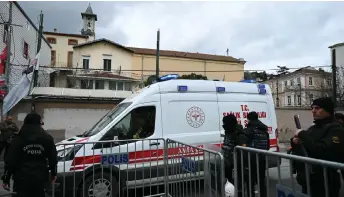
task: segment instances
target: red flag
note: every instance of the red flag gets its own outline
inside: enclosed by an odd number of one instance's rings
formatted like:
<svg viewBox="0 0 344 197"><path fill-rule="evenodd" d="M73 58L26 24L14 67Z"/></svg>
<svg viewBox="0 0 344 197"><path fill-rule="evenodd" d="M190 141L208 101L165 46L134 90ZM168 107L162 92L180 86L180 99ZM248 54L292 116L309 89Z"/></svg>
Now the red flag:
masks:
<svg viewBox="0 0 344 197"><path fill-rule="evenodd" d="M5 64L7 57L7 45L3 50L1 54L0 55L0 75L4 74L5 72Z"/></svg>

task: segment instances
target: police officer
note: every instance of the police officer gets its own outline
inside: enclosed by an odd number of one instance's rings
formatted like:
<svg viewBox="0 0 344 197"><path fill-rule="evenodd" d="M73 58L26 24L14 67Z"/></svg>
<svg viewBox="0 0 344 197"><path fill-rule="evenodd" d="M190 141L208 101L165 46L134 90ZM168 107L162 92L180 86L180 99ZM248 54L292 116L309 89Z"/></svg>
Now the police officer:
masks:
<svg viewBox="0 0 344 197"><path fill-rule="evenodd" d="M16 193L16 197L44 197L45 195L44 189L48 172L51 171L51 178L53 183L55 181L57 172L56 168L57 164L57 153L53 138L45 132L41 126L42 123L41 116L35 113L30 113L25 117L23 126L21 128L18 136L14 137L7 156L5 163L7 171L4 178L3 185L4 189L9 189L8 186L11 176L13 175L14 185L13 191ZM49 164L47 165L47 159Z"/></svg>
<svg viewBox="0 0 344 197"><path fill-rule="evenodd" d="M248 147L265 150L269 150L270 146L268 127L258 119L258 114L254 111L248 113L247 117L248 121L247 127L245 128L245 132L248 138ZM259 187L260 197L266 197L266 181L265 177L266 165L266 161L265 156L259 154L258 163L256 160L256 154L251 154L250 164L251 172L251 192L254 197L254 185L259 183L260 189ZM257 173L257 166L259 163L259 170ZM257 175L259 175L259 179L257 180Z"/></svg>
<svg viewBox="0 0 344 197"><path fill-rule="evenodd" d="M314 124L306 130L298 129L295 133L295 137L291 138L292 145L300 145L294 147L299 149L303 146L303 150L295 150L301 153L307 154L311 158L337 162L342 162L344 146L343 148L344 133L343 129L339 123L335 120L334 113L334 105L331 98L325 97L327 98L321 98L314 100L311 106L314 120ZM340 178L336 169L328 168L328 179L324 181L323 171L322 167L317 165L312 165L310 172L310 188L312 197L325 197L325 186L324 182L327 182L329 189L329 197L338 197L340 188ZM302 187L302 192L306 194L307 193L306 182L306 175L304 172L305 168L303 164L303 169L299 166L297 170L299 178L302 182L298 182Z"/></svg>
<svg viewBox="0 0 344 197"><path fill-rule="evenodd" d="M234 147L238 145L243 146L245 146L246 140L247 142L246 137L243 131L243 129L242 125L238 124L236 117L232 114L226 116L224 116L222 122L223 120L223 127L225 131L224 142L222 148L225 164L225 177L229 182L234 183L233 178L234 160L233 162L234 155L233 150L234 152ZM238 154L238 168L242 167L241 166L240 163L240 157ZM241 186L241 179L240 181L241 176L239 176L238 186ZM241 173L241 170L238 170L239 174ZM242 187L238 187L239 191Z"/></svg>

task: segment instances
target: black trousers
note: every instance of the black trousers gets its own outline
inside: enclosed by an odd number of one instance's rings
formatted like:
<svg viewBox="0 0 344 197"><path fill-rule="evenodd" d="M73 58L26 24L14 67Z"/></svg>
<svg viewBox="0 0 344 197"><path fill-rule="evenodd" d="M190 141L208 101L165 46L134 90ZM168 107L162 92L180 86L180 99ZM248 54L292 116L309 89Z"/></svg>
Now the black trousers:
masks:
<svg viewBox="0 0 344 197"><path fill-rule="evenodd" d="M321 172L322 173L312 174L310 177L310 183L311 193L312 197L325 197L325 185L323 173ZM341 184L339 173L333 171L329 171L331 172L328 172L328 180L326 181L328 185L329 197L339 197L339 195ZM300 186L302 186L302 193L307 194L307 185L305 184Z"/></svg>
<svg viewBox="0 0 344 197"><path fill-rule="evenodd" d="M45 197L44 183L39 183L32 181L14 181L13 190L16 194L11 195L14 197Z"/></svg>
<svg viewBox="0 0 344 197"><path fill-rule="evenodd" d="M5 158L7 154L7 152L9 148L10 144L6 141L1 141L0 144L0 154L1 156L3 150L4 152L4 157L2 158Z"/></svg>

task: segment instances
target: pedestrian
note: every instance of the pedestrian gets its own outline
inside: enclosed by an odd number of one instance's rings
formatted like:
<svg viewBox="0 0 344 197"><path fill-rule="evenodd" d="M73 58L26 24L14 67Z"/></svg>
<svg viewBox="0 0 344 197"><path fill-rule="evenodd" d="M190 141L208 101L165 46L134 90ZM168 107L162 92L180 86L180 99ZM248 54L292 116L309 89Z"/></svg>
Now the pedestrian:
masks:
<svg viewBox="0 0 344 197"><path fill-rule="evenodd" d="M13 174L14 183L13 190L16 194L15 197L45 197L45 192L44 190L49 170L51 173L51 181L54 182L56 178L57 170L56 168L57 164L57 153L53 138L45 132L41 126L42 123L41 116L36 113L30 113L25 117L23 126L21 128L18 136L14 137L6 158L5 163L7 171L4 178L3 185L4 189L9 189L8 185Z"/></svg>
<svg viewBox="0 0 344 197"><path fill-rule="evenodd" d="M344 126L344 114L342 113L336 113L335 116L336 120L343 126Z"/></svg>
<svg viewBox="0 0 344 197"><path fill-rule="evenodd" d="M342 162L344 146L343 147L344 134L342 126L337 122L334 116L334 105L331 98L326 97L324 98L315 99L311 105L314 120L314 124L306 130L300 129L296 130L295 135L291 141L293 145L298 145L293 147L293 151L297 151L301 154L306 154L312 158L336 162ZM312 197L325 197L325 182L328 184L329 197L339 197L340 185L340 176L336 169L327 168L327 180L325 180L323 169L320 165L312 165L310 172L310 189ZM301 182L302 192L307 195L307 189L305 169L303 164L303 170L300 166L297 170L298 175ZM300 150L302 146L305 149ZM294 148L299 150L294 150Z"/></svg>
<svg viewBox="0 0 344 197"><path fill-rule="evenodd" d="M225 132L224 141L222 148L224 158L225 168L225 177L229 182L234 183L233 181L234 159L234 150L235 146L246 146L246 137L243 131L243 129L242 125L238 124L236 117L232 114L229 115L225 116L224 116L222 121L223 123L223 127ZM242 188L240 187L241 181L241 170L238 170L239 175L239 179L238 184L239 182L238 189L239 190ZM240 156L238 153L238 168L240 168Z"/></svg>
<svg viewBox="0 0 344 197"><path fill-rule="evenodd" d="M268 127L258 119L258 114L254 111L251 112L249 112L247 116L248 122L247 126L244 131L248 138L248 147L264 150L270 150L270 143L269 139ZM254 195L255 189L254 185L258 184L259 179L259 191L260 197L266 197L266 159L264 155L258 155L258 162L256 159L256 154L251 154L250 162L251 174L251 192L253 197ZM259 164L259 169L257 172L257 167ZM258 175L258 180L257 178Z"/></svg>
<svg viewBox="0 0 344 197"><path fill-rule="evenodd" d="M0 156L4 150L4 159L6 155L13 135L19 131L18 127L16 125L13 121L11 116L7 116L4 122L0 124L0 133L1 131L0 138Z"/></svg>

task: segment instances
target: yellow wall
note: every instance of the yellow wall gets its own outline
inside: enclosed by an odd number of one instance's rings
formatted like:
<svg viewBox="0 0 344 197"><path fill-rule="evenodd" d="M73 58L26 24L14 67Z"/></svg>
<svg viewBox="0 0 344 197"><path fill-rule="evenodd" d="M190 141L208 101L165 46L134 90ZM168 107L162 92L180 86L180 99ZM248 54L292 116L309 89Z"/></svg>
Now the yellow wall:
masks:
<svg viewBox="0 0 344 197"><path fill-rule="evenodd" d="M243 79L244 75L244 65L237 63L223 62L203 60L187 59L160 56L160 64L159 62L160 70L160 75L176 73L180 75L193 73L205 75L212 80L217 79L222 81L225 76L225 81L238 81ZM149 76L155 74L156 62L156 56L140 55L133 55L133 70L135 70L136 76Z"/></svg>
<svg viewBox="0 0 344 197"><path fill-rule="evenodd" d="M111 55L111 69L112 71L117 70L119 70L121 65L121 70L123 71L123 75L130 72L124 70L132 70L132 53L129 51L120 48L108 43L104 42L99 42L94 44L86 46L75 48L74 47L73 63L73 67L75 67L82 68L83 64L83 56L90 56L90 61L89 68L92 69L103 69L103 56L104 54L109 55Z"/></svg>
<svg viewBox="0 0 344 197"><path fill-rule="evenodd" d="M56 38L56 44L49 44L53 47L52 48L51 50L55 50L56 52L56 61L55 66L58 67L67 67L68 57L68 51L73 51L73 45L68 45L68 39L73 39L78 40L78 45L87 41L87 38L74 37L70 36L54 35L49 34L45 33L44 36L46 38L53 37L51 38Z"/></svg>

